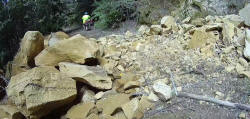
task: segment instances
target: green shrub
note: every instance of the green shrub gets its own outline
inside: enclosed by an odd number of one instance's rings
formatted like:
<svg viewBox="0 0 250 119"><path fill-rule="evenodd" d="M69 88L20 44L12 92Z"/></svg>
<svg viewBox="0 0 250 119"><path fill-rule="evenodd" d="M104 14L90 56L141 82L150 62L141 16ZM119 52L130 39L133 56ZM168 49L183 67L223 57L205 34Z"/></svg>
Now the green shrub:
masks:
<svg viewBox="0 0 250 119"><path fill-rule="evenodd" d="M19 43L25 32L29 30L37 30L42 32L43 33L48 33L54 31L60 30L61 28L65 23L63 14L64 14L66 7L63 1L59 0L9 0L9 1L6 6L5 4L4 6L2 2L0 2L0 35L1 33L0 42L0 51L1 55L0 62L0 67L3 67L3 64L6 64L8 60L11 60L17 51L19 47Z"/></svg>
<svg viewBox="0 0 250 119"><path fill-rule="evenodd" d="M125 20L130 18L134 18L136 15L136 1L132 0L102 0L100 1L96 1L93 6L95 7L95 9L92 14L94 18L98 18L98 20L95 24L95 27L100 28L108 28L112 27L113 24L116 24L121 22Z"/></svg>

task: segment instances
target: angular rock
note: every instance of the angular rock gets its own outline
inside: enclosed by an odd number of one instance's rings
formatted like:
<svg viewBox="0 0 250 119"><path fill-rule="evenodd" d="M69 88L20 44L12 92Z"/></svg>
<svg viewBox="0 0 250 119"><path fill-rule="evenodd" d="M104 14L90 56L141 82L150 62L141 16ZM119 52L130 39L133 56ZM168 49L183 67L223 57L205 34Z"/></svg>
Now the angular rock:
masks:
<svg viewBox="0 0 250 119"><path fill-rule="evenodd" d="M104 96L104 92L100 91L102 92L99 92L94 96L97 100L102 98Z"/></svg>
<svg viewBox="0 0 250 119"><path fill-rule="evenodd" d="M162 29L160 25L152 25L150 29L150 30L149 34L154 35L160 35L161 34L163 29Z"/></svg>
<svg viewBox="0 0 250 119"><path fill-rule="evenodd" d="M161 23L160 21L162 27L165 28L170 28L174 31L178 31L178 28L175 20L174 17L170 16L165 16L161 19Z"/></svg>
<svg viewBox="0 0 250 119"><path fill-rule="evenodd" d="M193 35L191 40L189 41L188 46L188 47L192 49L204 47L207 43L215 43L214 35L210 32L206 32L203 30L196 30Z"/></svg>
<svg viewBox="0 0 250 119"><path fill-rule="evenodd" d="M115 94L117 95L112 95L104 99L100 99L102 100L97 101L96 105L99 111L100 109L102 112L102 114L107 115L111 115L116 109L121 107L124 103L125 104L130 101L129 99L129 95L125 94Z"/></svg>
<svg viewBox="0 0 250 119"><path fill-rule="evenodd" d="M246 29L246 35L245 44L244 53L243 53L245 57L249 60L250 60L250 30L248 29Z"/></svg>
<svg viewBox="0 0 250 119"><path fill-rule="evenodd" d="M202 18L197 18L193 20L192 19L191 24L196 26L200 26L204 25L205 20Z"/></svg>
<svg viewBox="0 0 250 119"><path fill-rule="evenodd" d="M118 60L121 54L121 50L117 47L114 45L112 45L110 46L106 48L105 47L104 54L104 58L111 58L115 60Z"/></svg>
<svg viewBox="0 0 250 119"><path fill-rule="evenodd" d="M125 90L138 87L140 86L140 82L138 81L128 81L124 86L124 88Z"/></svg>
<svg viewBox="0 0 250 119"><path fill-rule="evenodd" d="M119 112L115 113L112 117L115 119L128 119L125 115L123 111L120 110Z"/></svg>
<svg viewBox="0 0 250 119"><path fill-rule="evenodd" d="M239 114L239 119L246 119L247 118L246 113L243 113L243 112Z"/></svg>
<svg viewBox="0 0 250 119"><path fill-rule="evenodd" d="M21 113L16 107L17 106L7 105L0 105L0 118L3 119L24 119L25 118Z"/></svg>
<svg viewBox="0 0 250 119"><path fill-rule="evenodd" d="M18 107L27 118L39 118L47 114L53 110L57 108L67 104L73 101L76 97L76 83L73 79L69 78L68 78L62 74L56 69L53 67L38 67L19 74L12 77L8 86L7 89L8 98Z"/></svg>
<svg viewBox="0 0 250 119"><path fill-rule="evenodd" d="M241 16L244 21L245 25L250 26L250 13L249 15L250 4L247 5L247 6L239 11L239 15Z"/></svg>
<svg viewBox="0 0 250 119"><path fill-rule="evenodd" d="M61 72L65 74L69 77L70 77L80 82L86 83L87 84L98 89L111 89L112 87L112 83L111 79L103 69L99 66L95 67L96 66L88 66L71 63L66 62L62 62L58 64Z"/></svg>
<svg viewBox="0 0 250 119"><path fill-rule="evenodd" d="M156 102L160 99L156 96L158 95L156 95L152 92L151 91L148 97L148 100L154 102Z"/></svg>
<svg viewBox="0 0 250 119"><path fill-rule="evenodd" d="M98 115L93 113L89 115L86 119L99 119Z"/></svg>
<svg viewBox="0 0 250 119"><path fill-rule="evenodd" d="M171 87L167 85L162 82L157 82L153 84L153 89L156 94L161 100L166 101L168 100L173 96L171 95L172 93Z"/></svg>
<svg viewBox="0 0 250 119"><path fill-rule="evenodd" d="M139 34L144 35L148 35L150 31L150 28L147 26L146 25L142 25L141 27L140 25L139 31L138 29Z"/></svg>
<svg viewBox="0 0 250 119"><path fill-rule="evenodd" d="M143 113L149 110L150 109L151 109L156 105L150 101L149 101L147 96L142 96L142 97L139 103L139 108L140 112L144 112Z"/></svg>
<svg viewBox="0 0 250 119"><path fill-rule="evenodd" d="M228 15L224 16L224 17L223 21L227 21L233 23L235 26L240 27L242 26L242 24L244 21L242 17L238 15L232 14L230 15Z"/></svg>
<svg viewBox="0 0 250 119"><path fill-rule="evenodd" d="M223 25L222 33L223 35L223 40L224 44L228 45L232 44L233 40L233 38L235 35L235 27L233 23L229 22L225 22Z"/></svg>
<svg viewBox="0 0 250 119"><path fill-rule="evenodd" d="M65 34L67 33L61 32L57 32L55 33L51 33L51 35L49 37L48 46L52 46L61 41L69 38L69 35Z"/></svg>
<svg viewBox="0 0 250 119"><path fill-rule="evenodd" d="M102 66L108 73L109 74L113 74L114 72L114 68L118 65L118 61L110 59L106 59L102 57L98 57L98 61L100 62L100 66Z"/></svg>
<svg viewBox="0 0 250 119"><path fill-rule="evenodd" d="M69 109L66 115L67 119L83 119L87 118L88 114L92 108L93 109L95 106L96 105L92 102L87 102L89 103L81 103L74 106Z"/></svg>
<svg viewBox="0 0 250 119"><path fill-rule="evenodd" d="M182 23L186 23L186 24L190 22L191 18L190 16L188 17L183 20L182 19Z"/></svg>
<svg viewBox="0 0 250 119"><path fill-rule="evenodd" d="M139 112L139 100L136 98L133 99L129 102L123 105L122 104L122 109L127 118L128 119L141 119L143 117L143 113L141 112Z"/></svg>
<svg viewBox="0 0 250 119"><path fill-rule="evenodd" d="M246 69L239 63L237 63L235 69L236 67L236 71L239 72L237 73L241 75L244 71Z"/></svg>
<svg viewBox="0 0 250 119"><path fill-rule="evenodd" d="M40 32L36 31L29 31L25 33L24 37L21 41L20 46L20 48L12 63L12 67L11 74L13 76L17 74L25 71L35 66L35 62L34 59L44 48L44 38L42 34Z"/></svg>
<svg viewBox="0 0 250 119"><path fill-rule="evenodd" d="M87 89L84 89L83 94L81 101L82 102L84 103L89 102L95 102L96 101L95 97L95 93L91 90Z"/></svg>
<svg viewBox="0 0 250 119"><path fill-rule="evenodd" d="M96 57L99 50L99 46L98 45L95 41L89 40L86 38L80 35L76 35L66 40L61 40L63 41L59 42L52 46L45 49L35 58L35 62L37 66L56 66L59 64L58 63L67 61L68 62L72 62L82 64L84 64L86 61Z"/></svg>
<svg viewBox="0 0 250 119"><path fill-rule="evenodd" d="M248 67L248 62L242 57L240 57L239 60L239 62L242 66L247 67Z"/></svg>

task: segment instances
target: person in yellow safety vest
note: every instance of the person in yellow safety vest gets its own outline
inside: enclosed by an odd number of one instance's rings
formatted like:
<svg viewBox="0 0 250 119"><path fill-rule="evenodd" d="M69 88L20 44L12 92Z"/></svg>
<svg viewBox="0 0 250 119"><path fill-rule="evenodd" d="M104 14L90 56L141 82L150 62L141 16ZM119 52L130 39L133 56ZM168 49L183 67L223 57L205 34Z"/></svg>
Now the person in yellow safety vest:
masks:
<svg viewBox="0 0 250 119"><path fill-rule="evenodd" d="M89 19L90 21L90 15L89 17L88 12L85 12L83 16L82 17L83 24L85 24Z"/></svg>

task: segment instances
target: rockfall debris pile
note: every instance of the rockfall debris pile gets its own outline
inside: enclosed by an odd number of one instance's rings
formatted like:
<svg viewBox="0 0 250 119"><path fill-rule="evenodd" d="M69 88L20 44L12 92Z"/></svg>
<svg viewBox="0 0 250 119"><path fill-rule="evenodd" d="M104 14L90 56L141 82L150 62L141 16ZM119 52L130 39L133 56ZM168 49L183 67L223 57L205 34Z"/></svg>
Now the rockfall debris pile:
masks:
<svg viewBox="0 0 250 119"><path fill-rule="evenodd" d="M19 51L12 62L8 64L8 69L5 75L11 79L6 89L7 93L7 97L0 107L0 119L18 119L26 118L29 119L50 118L54 116L63 119L138 119L145 118L146 113L161 107L159 102L171 104L174 97L174 92L179 91L187 91L199 94L209 95L219 99L249 104L250 100L238 99L249 94L238 93L250 89L248 84L242 85L241 90L231 85L224 87L224 82L243 81L247 82L250 77L250 69L249 65L250 55L250 33L249 24L250 18L248 12L249 8L242 9L239 15L215 16L209 16L192 20L187 18L178 24L172 15L163 17L160 24L149 27L144 25L140 27L137 34L129 32L123 35L111 35L97 39L84 37L79 34L71 37L62 32L55 33L56 37L44 37L39 31L28 31L25 35L21 42ZM239 118L247 118L247 113L242 112ZM200 83L198 87L191 87L196 83ZM200 90L203 85L207 86L205 90ZM212 83L204 83L204 81L216 81ZM215 88L216 85L222 88Z"/></svg>

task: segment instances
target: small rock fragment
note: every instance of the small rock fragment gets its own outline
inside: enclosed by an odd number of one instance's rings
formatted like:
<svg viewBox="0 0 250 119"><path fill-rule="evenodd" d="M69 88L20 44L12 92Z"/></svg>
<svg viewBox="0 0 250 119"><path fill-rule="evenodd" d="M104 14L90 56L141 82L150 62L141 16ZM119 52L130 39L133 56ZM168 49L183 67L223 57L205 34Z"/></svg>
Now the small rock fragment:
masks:
<svg viewBox="0 0 250 119"><path fill-rule="evenodd" d="M99 92L94 96L97 100L102 98L104 94L104 92L100 91L102 92Z"/></svg>
<svg viewBox="0 0 250 119"><path fill-rule="evenodd" d="M152 92L151 92L148 97L148 100L154 102L156 102L160 99L156 96L158 95L156 95Z"/></svg>
<svg viewBox="0 0 250 119"><path fill-rule="evenodd" d="M171 87L167 85L162 82L156 82L155 84L154 82L153 89L156 94L160 99L165 101L169 100L172 96L171 94L172 92Z"/></svg>
<svg viewBox="0 0 250 119"><path fill-rule="evenodd" d="M242 113L244 112L240 113L239 118L242 119L246 119L246 113Z"/></svg>

